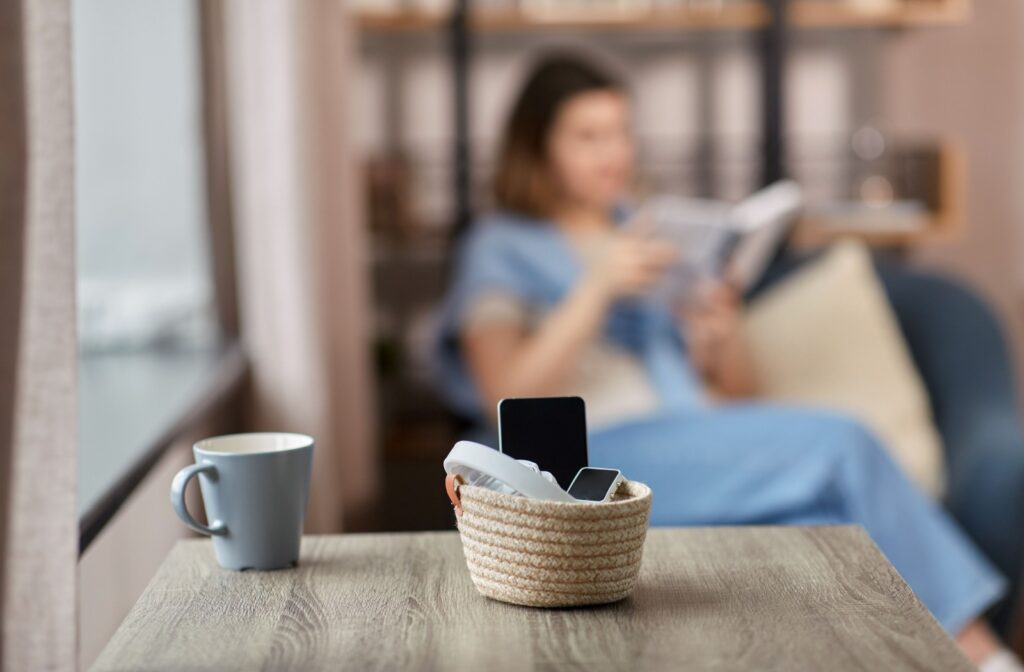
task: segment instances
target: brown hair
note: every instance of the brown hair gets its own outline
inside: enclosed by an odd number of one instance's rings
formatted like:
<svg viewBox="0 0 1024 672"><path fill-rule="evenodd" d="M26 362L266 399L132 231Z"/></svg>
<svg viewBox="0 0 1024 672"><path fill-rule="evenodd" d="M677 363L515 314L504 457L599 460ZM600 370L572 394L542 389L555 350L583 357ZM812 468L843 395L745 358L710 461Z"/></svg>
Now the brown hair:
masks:
<svg viewBox="0 0 1024 672"><path fill-rule="evenodd" d="M557 197L548 167L547 146L549 136L561 107L571 98L583 93L604 90L622 90L622 85L616 78L584 60L570 55L548 56L535 66L523 87L508 119L502 142L496 174L494 189L498 205L507 210L536 217L543 217L549 214Z"/></svg>

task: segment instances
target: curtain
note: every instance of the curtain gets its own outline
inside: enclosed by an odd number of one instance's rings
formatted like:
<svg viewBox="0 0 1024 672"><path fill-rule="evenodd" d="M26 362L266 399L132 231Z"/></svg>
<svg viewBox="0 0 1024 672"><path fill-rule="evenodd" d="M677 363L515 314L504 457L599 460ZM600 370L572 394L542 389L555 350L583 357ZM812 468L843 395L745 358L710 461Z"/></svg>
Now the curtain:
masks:
<svg viewBox="0 0 1024 672"><path fill-rule="evenodd" d="M295 2L288 0L227 0L225 7L229 120L241 335L251 362L251 426L255 429L312 433L317 442L307 532L339 531L343 521L357 519L371 504L378 483L373 431L374 392L369 362L365 241L360 217L356 164L350 148L349 96L353 86L353 38L343 3L330 0Z"/></svg>
<svg viewBox="0 0 1024 672"><path fill-rule="evenodd" d="M74 669L76 657L76 613L75 584L77 553L76 472L76 353L74 287L72 97L68 0L10 0L0 4L0 173L0 349L0 583L2 630L0 654L4 670Z"/></svg>

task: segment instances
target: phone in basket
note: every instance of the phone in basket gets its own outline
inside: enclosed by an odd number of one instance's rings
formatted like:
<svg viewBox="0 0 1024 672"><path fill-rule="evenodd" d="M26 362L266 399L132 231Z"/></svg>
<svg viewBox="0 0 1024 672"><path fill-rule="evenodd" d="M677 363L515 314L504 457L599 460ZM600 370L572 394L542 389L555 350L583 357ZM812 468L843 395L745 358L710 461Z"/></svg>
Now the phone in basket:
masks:
<svg viewBox="0 0 1024 672"><path fill-rule="evenodd" d="M603 502L608 500L618 489L623 480L622 474L619 470L589 467L585 467L579 470L568 489L568 494L577 500Z"/></svg>
<svg viewBox="0 0 1024 672"><path fill-rule="evenodd" d="M581 468L588 466L587 432L584 400L579 397L544 397L540 398L508 398L500 400L497 410L498 419L499 451L518 460L526 460L538 464L541 470L551 472L561 488L566 489Z"/></svg>

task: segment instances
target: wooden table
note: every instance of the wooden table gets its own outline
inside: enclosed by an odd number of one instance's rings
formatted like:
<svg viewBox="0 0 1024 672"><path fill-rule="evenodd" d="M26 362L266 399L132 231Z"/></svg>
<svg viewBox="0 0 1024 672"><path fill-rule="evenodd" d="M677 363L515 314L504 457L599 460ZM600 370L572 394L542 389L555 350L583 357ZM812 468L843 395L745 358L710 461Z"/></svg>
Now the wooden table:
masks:
<svg viewBox="0 0 1024 672"><path fill-rule="evenodd" d="M485 672L514 669L641 670L968 670L973 669L860 527L656 529L648 535L640 581L633 595L619 604L585 609L547 610L523 608L492 601L476 593L465 566L456 532L306 537L298 569L259 573L238 573L218 568L208 540L182 541L174 549L96 663L95 670L280 670L467 670Z"/></svg>

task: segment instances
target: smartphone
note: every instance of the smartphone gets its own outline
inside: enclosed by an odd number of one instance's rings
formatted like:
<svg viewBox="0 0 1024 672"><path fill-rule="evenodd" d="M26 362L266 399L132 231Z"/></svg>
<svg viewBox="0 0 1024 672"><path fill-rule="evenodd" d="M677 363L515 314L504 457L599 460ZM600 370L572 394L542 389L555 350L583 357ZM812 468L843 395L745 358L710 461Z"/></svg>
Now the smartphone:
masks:
<svg viewBox="0 0 1024 672"><path fill-rule="evenodd" d="M579 471L568 488L568 494L577 500L596 501L607 501L619 487L623 479L621 472L615 469L585 467Z"/></svg>
<svg viewBox="0 0 1024 672"><path fill-rule="evenodd" d="M536 463L542 471L549 471L563 489L567 489L579 471L588 465L587 433L584 400L579 397L543 397L539 398L512 398L500 400L498 407L499 451L517 459L524 459Z"/></svg>

